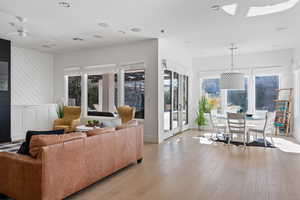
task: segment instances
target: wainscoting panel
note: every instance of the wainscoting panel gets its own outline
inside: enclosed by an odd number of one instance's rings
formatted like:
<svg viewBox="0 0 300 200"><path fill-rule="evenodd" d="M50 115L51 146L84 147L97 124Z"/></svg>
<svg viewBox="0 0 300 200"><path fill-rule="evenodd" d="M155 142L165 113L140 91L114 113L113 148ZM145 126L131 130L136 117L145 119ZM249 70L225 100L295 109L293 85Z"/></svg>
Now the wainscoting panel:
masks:
<svg viewBox="0 0 300 200"><path fill-rule="evenodd" d="M56 108L56 104L46 104L42 105L12 105L12 111L11 115L12 115L11 125L12 129L11 133L12 139L13 141L20 140L24 139L26 135L27 130L51 130L53 126L53 121L58 118L57 117Z"/></svg>

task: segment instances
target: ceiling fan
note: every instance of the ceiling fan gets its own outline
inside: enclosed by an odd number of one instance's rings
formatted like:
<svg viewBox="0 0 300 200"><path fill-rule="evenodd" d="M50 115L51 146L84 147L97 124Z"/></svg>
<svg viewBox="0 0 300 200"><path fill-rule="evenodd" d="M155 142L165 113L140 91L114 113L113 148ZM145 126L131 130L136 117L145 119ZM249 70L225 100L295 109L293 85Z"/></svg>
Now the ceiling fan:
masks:
<svg viewBox="0 0 300 200"><path fill-rule="evenodd" d="M27 21L27 18L20 16L14 14L8 11L2 10L0 8L0 14L2 14L6 16L9 16L11 19L9 23L16 31L11 33L8 33L7 36L19 36L24 37L28 36L28 31L24 26L24 25Z"/></svg>
<svg viewBox="0 0 300 200"><path fill-rule="evenodd" d="M26 28L25 29L23 25L19 25L13 22L8 23L13 27L14 27L16 31L11 33L6 34L9 36L14 36L27 37L29 33L27 29Z"/></svg>

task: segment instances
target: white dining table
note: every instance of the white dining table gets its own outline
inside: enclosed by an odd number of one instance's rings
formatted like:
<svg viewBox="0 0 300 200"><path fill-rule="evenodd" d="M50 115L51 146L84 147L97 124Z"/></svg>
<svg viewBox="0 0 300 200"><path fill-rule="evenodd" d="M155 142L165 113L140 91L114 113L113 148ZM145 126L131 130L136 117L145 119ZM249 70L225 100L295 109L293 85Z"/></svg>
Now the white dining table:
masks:
<svg viewBox="0 0 300 200"><path fill-rule="evenodd" d="M254 115L251 117L247 117L247 116L245 117L246 121L246 125L247 139L247 143L249 143L248 129L255 128L262 126L263 122L265 119L265 117L264 116ZM227 120L227 114L216 114L217 118L223 120ZM261 123L262 123L261 125L260 123Z"/></svg>

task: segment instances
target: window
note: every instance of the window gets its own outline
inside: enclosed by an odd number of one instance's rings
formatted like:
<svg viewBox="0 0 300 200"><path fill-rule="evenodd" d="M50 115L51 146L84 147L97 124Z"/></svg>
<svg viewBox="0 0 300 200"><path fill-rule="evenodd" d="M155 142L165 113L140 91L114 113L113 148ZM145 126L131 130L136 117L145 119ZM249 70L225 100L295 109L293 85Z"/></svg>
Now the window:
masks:
<svg viewBox="0 0 300 200"><path fill-rule="evenodd" d="M0 91L8 91L9 81L9 67L8 62L0 61Z"/></svg>
<svg viewBox="0 0 300 200"><path fill-rule="evenodd" d="M182 103L183 101L183 125L187 125L188 123L188 77L184 75L183 78L183 92L182 99L183 97Z"/></svg>
<svg viewBox="0 0 300 200"><path fill-rule="evenodd" d="M179 109L178 111L179 105L179 74L175 72L173 74L173 105L173 121L172 126L174 129L178 127L179 117Z"/></svg>
<svg viewBox="0 0 300 200"><path fill-rule="evenodd" d="M255 79L256 99L256 110L267 110L273 112L275 109L275 105L274 101L277 97L277 91L276 91L279 87L279 77L277 76L256 76Z"/></svg>
<svg viewBox="0 0 300 200"><path fill-rule="evenodd" d="M88 87L88 115L95 115L93 114L99 115L99 113L93 113L96 112L111 112L109 113L115 112L115 104L116 98L115 100L116 87L115 89L116 81L116 75L113 73L107 73L109 74L97 75L88 75L87 79Z"/></svg>
<svg viewBox="0 0 300 200"><path fill-rule="evenodd" d="M245 112L247 112L248 108L248 80L246 77L244 81L245 86L245 90L228 90L227 93L227 108L230 110Z"/></svg>
<svg viewBox="0 0 300 200"><path fill-rule="evenodd" d="M118 76L116 73L114 77L115 78L115 82L114 86L115 84L114 93L114 99L115 107L118 107Z"/></svg>
<svg viewBox="0 0 300 200"><path fill-rule="evenodd" d="M68 76L68 105L71 106L81 106L81 76Z"/></svg>
<svg viewBox="0 0 300 200"><path fill-rule="evenodd" d="M172 126L171 120L172 108L171 110L172 102L172 72L167 70L165 70L164 73L164 130L167 131L171 130Z"/></svg>
<svg viewBox="0 0 300 200"><path fill-rule="evenodd" d="M221 108L221 96L220 83L220 79L215 78L213 79L203 79L202 84L202 95L203 93L214 106L214 108L220 110Z"/></svg>
<svg viewBox="0 0 300 200"><path fill-rule="evenodd" d="M124 92L124 97L125 105L128 105L136 108L136 112L135 117L138 118L143 119L144 117L144 105L145 87L144 89L145 83L145 71L143 70L129 70L125 71Z"/></svg>

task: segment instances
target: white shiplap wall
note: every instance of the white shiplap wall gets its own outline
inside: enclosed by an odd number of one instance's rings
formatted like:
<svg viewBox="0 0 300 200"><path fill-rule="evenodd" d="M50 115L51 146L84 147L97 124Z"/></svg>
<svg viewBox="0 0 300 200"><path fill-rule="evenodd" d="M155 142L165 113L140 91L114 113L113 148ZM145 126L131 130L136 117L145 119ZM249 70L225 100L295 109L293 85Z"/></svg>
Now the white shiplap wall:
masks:
<svg viewBox="0 0 300 200"><path fill-rule="evenodd" d="M11 51L11 129L11 134L12 140L24 139L27 130L48 130L52 128L53 120L57 118L56 111L56 107L53 103L53 55L39 52L34 50L12 46Z"/></svg>
<svg viewBox="0 0 300 200"><path fill-rule="evenodd" d="M12 100L11 101L12 105L35 105L51 103L53 102L53 55L39 52L34 50L28 49L12 46L11 53L11 93Z"/></svg>

